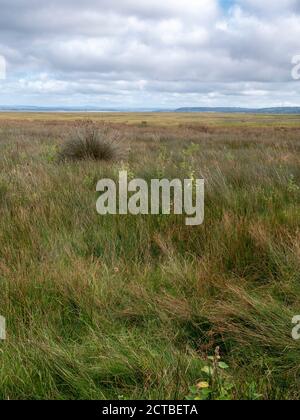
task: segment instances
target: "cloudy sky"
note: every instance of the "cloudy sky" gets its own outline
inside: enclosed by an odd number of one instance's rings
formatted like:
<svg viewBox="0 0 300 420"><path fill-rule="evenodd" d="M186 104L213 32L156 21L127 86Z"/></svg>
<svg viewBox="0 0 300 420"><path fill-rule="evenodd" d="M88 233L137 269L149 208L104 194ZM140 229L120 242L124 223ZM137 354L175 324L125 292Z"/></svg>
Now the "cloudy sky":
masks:
<svg viewBox="0 0 300 420"><path fill-rule="evenodd" d="M93 105L109 107L157 107L202 106L267 106L300 105L300 81L291 79L292 57L300 54L300 0L65 0L0 0L0 54L7 60L7 79L0 81L0 105Z"/></svg>

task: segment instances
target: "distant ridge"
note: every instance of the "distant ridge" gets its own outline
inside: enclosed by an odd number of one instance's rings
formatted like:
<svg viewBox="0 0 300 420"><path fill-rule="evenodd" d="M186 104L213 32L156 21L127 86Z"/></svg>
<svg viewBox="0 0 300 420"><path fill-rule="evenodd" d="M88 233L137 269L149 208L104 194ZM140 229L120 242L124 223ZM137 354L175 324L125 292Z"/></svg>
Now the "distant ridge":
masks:
<svg viewBox="0 0 300 420"><path fill-rule="evenodd" d="M189 113L234 113L257 114L271 114L294 115L300 115L300 107L279 107L259 108L255 109L251 108L233 107L182 107L177 109L165 108L114 108L91 106L26 106L28 105L20 106L12 106L0 105L0 112L66 112L80 112L84 113L93 112L135 112L166 112Z"/></svg>
<svg viewBox="0 0 300 420"><path fill-rule="evenodd" d="M202 113L208 112L217 113L236 113L259 114L300 114L300 107L280 107L260 108L254 109L250 108L228 107L185 107L183 108L179 108L174 111L177 112L182 112L191 113L189 112Z"/></svg>

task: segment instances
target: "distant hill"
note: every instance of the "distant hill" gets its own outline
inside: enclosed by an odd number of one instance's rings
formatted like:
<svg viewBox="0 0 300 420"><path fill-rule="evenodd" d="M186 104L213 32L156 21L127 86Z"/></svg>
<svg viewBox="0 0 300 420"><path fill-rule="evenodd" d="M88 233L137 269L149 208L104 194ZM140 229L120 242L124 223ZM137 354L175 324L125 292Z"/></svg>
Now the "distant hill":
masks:
<svg viewBox="0 0 300 420"><path fill-rule="evenodd" d="M176 109L152 108L103 108L95 106L44 106L10 106L0 105L0 112L88 112L154 112L161 112L196 113L235 113L258 114L267 114L300 115L300 107L281 107L259 108L255 109L251 108L233 107L184 107Z"/></svg>
<svg viewBox="0 0 300 420"><path fill-rule="evenodd" d="M199 113L211 112L216 113L237 113L260 114L300 114L300 107L280 107L262 108L254 109L250 108L228 107L186 107L180 108L175 110L175 112L184 112L188 113L192 112Z"/></svg>

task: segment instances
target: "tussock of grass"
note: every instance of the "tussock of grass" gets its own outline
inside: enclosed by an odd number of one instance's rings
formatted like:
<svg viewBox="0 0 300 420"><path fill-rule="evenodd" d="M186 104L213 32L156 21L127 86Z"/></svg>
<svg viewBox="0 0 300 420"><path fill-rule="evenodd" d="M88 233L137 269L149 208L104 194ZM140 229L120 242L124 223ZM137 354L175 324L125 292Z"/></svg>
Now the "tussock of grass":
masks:
<svg viewBox="0 0 300 420"><path fill-rule="evenodd" d="M78 125L71 131L67 140L64 144L59 154L59 160L64 161L68 160L77 161L90 159L98 161L107 161L107 162L120 160L124 155L124 149L121 144L119 138L120 136L118 132L112 130L107 126L102 125L101 127L96 126L92 121L87 121L76 124Z"/></svg>
<svg viewBox="0 0 300 420"><path fill-rule="evenodd" d="M221 357L229 366L230 398L300 399L299 364L300 360L299 343L291 338L291 318L300 312L299 298L300 272L300 127L287 127L284 133L266 125L259 129L250 127L235 129L213 127L209 130L172 127L164 128L122 126L122 139L132 150L125 165L132 176L148 179L152 177L183 178L191 174L206 179L206 216L204 225L195 228L185 227L183 218L178 216L99 216L95 211L97 181L102 178L117 178L121 164L109 161L100 165L92 159L59 166L54 156L64 143L71 124L63 122L9 122L0 129L0 217L0 314L7 318L7 340L0 343L0 399L22 399L183 398L190 394L190 386L206 380L202 370L207 364L207 356L214 355L216 347L220 346Z"/></svg>

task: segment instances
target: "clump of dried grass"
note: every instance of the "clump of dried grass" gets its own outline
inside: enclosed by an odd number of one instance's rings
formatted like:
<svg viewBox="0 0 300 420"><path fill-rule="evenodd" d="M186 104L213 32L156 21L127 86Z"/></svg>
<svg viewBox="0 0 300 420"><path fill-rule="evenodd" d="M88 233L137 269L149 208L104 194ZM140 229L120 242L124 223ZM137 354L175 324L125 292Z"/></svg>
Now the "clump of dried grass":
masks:
<svg viewBox="0 0 300 420"><path fill-rule="evenodd" d="M120 140L120 132L116 130L113 130L105 124L98 126L92 121L85 121L77 124L71 131L59 154L59 161L66 161L94 160L99 161L117 161L122 159L126 156L126 151Z"/></svg>

